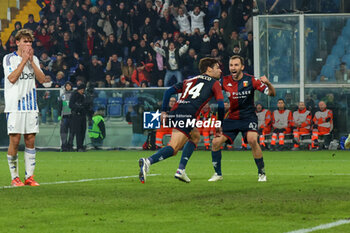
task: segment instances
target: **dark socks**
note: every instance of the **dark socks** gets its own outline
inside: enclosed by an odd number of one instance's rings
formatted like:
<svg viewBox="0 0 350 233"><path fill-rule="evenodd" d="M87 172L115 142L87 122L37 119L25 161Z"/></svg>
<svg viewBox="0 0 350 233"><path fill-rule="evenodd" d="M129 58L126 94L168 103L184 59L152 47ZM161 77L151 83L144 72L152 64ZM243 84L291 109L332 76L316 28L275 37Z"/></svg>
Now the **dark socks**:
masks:
<svg viewBox="0 0 350 233"><path fill-rule="evenodd" d="M196 146L192 141L188 141L185 145L182 152L182 155L179 166L179 169L185 169L187 163L196 147Z"/></svg>
<svg viewBox="0 0 350 233"><path fill-rule="evenodd" d="M212 161L214 169L217 174L221 176L222 175L221 166L221 160L222 156L221 154L221 150L217 151L212 151Z"/></svg>
<svg viewBox="0 0 350 233"><path fill-rule="evenodd" d="M159 151L148 158L151 164L153 164L165 159L169 158L169 157L173 156L174 150L171 146L166 146L159 150Z"/></svg>
<svg viewBox="0 0 350 233"><path fill-rule="evenodd" d="M258 169L258 173L261 174L265 174L264 164L263 157L262 158L256 159L256 158L254 159Z"/></svg>

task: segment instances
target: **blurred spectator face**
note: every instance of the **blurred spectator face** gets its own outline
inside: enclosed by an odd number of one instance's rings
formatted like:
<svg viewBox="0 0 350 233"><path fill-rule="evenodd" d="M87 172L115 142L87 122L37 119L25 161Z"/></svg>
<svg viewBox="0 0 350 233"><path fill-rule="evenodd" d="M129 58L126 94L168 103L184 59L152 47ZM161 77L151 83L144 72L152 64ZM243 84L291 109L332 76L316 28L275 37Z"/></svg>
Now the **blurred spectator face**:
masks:
<svg viewBox="0 0 350 233"><path fill-rule="evenodd" d="M93 58L92 61L93 66L97 66L98 62L99 61L95 58Z"/></svg>
<svg viewBox="0 0 350 233"><path fill-rule="evenodd" d="M76 28L75 23L70 23L69 26L71 32L74 32Z"/></svg>
<svg viewBox="0 0 350 233"><path fill-rule="evenodd" d="M58 54L57 57L57 61L62 61L62 57L63 58L62 54Z"/></svg>
<svg viewBox="0 0 350 233"><path fill-rule="evenodd" d="M247 41L252 41L253 39L253 34L252 33L248 33L247 39L249 40Z"/></svg>
<svg viewBox="0 0 350 233"><path fill-rule="evenodd" d="M106 8L107 13L108 12L112 11L112 9L111 5L107 5ZM124 3L120 3L120 5L123 4L124 6ZM119 5L119 7L120 7L120 6Z"/></svg>
<svg viewBox="0 0 350 233"><path fill-rule="evenodd" d="M45 36L47 32L46 29L47 28L43 28L41 29L41 33L44 37Z"/></svg>
<svg viewBox="0 0 350 233"><path fill-rule="evenodd" d="M233 50L235 54L239 54L240 53L240 49L239 46L235 46Z"/></svg>
<svg viewBox="0 0 350 233"><path fill-rule="evenodd" d="M341 63L340 68L341 73L342 72L345 72L346 70L346 63Z"/></svg>
<svg viewBox="0 0 350 233"><path fill-rule="evenodd" d="M285 106L285 104L283 100L279 100L277 104L278 109L280 110L284 110Z"/></svg>
<svg viewBox="0 0 350 233"><path fill-rule="evenodd" d="M61 71L59 71L56 76L56 79L59 80L63 79L64 77L64 73Z"/></svg>
<svg viewBox="0 0 350 233"><path fill-rule="evenodd" d="M93 36L93 32L94 32L93 28L88 28L87 31L88 36L91 36L89 37Z"/></svg>
<svg viewBox="0 0 350 233"><path fill-rule="evenodd" d="M232 31L231 36L231 38L236 40L238 37L238 35L236 31Z"/></svg>
<svg viewBox="0 0 350 233"><path fill-rule="evenodd" d="M175 49L175 46L173 42L172 42L170 43L169 44L169 50L172 51Z"/></svg>
<svg viewBox="0 0 350 233"><path fill-rule="evenodd" d="M165 40L166 40L168 36L167 33L168 32L163 32L162 35L162 39Z"/></svg>
<svg viewBox="0 0 350 233"><path fill-rule="evenodd" d="M48 56L46 52L43 52L41 56L42 61L43 60L45 60L49 57Z"/></svg>
<svg viewBox="0 0 350 233"><path fill-rule="evenodd" d="M139 38L138 34L136 33L133 34L133 39L136 40L140 39Z"/></svg>
<svg viewBox="0 0 350 233"><path fill-rule="evenodd" d="M169 107L171 108L175 105L176 101L176 98L175 97L171 97L169 103ZM161 80L161 79L160 78L160 80Z"/></svg>
<svg viewBox="0 0 350 233"><path fill-rule="evenodd" d="M31 24L34 20L34 19L32 15L30 15L28 16L28 20Z"/></svg>
<svg viewBox="0 0 350 233"><path fill-rule="evenodd" d="M219 50L224 50L224 47L222 42L219 42L217 45Z"/></svg>
<svg viewBox="0 0 350 233"><path fill-rule="evenodd" d="M194 30L194 34L199 34L200 36L200 32L199 28L195 28Z"/></svg>
<svg viewBox="0 0 350 233"><path fill-rule="evenodd" d="M67 91L71 91L72 89L72 87L68 82L65 86L65 90Z"/></svg>
<svg viewBox="0 0 350 233"><path fill-rule="evenodd" d="M80 70L84 70L84 65L83 64L79 64L79 68Z"/></svg>
<svg viewBox="0 0 350 233"><path fill-rule="evenodd" d="M68 20L72 20L73 16L74 15L70 12L68 12L66 16Z"/></svg>
<svg viewBox="0 0 350 233"><path fill-rule="evenodd" d="M146 88L147 87L147 83L146 82L142 82L141 87L142 88Z"/></svg>
<svg viewBox="0 0 350 233"><path fill-rule="evenodd" d="M191 48L189 51L189 56L193 58L196 54L195 50Z"/></svg>
<svg viewBox="0 0 350 233"><path fill-rule="evenodd" d="M84 11L88 11L88 6L86 4L82 4L81 6Z"/></svg>
<svg viewBox="0 0 350 233"><path fill-rule="evenodd" d="M183 16L184 13L182 8L178 8L178 15Z"/></svg>
<svg viewBox="0 0 350 233"><path fill-rule="evenodd" d="M67 3L66 0L62 0L62 4L61 4L63 8L66 8L67 7Z"/></svg>
<svg viewBox="0 0 350 233"><path fill-rule="evenodd" d="M216 49L212 49L211 53L211 57L217 57L218 55L218 50Z"/></svg>
<svg viewBox="0 0 350 233"><path fill-rule="evenodd" d="M327 94L326 98L327 96L327 102L334 102L334 95L332 93L328 93L330 94Z"/></svg>
<svg viewBox="0 0 350 233"><path fill-rule="evenodd" d="M118 20L117 23L117 27L122 28L123 26L123 22L120 20Z"/></svg>
<svg viewBox="0 0 350 233"><path fill-rule="evenodd" d="M306 107L304 102L299 102L298 107L299 110L301 111L305 109Z"/></svg>
<svg viewBox="0 0 350 233"><path fill-rule="evenodd" d="M132 66L133 62L131 58L128 58L127 60L127 64L128 66Z"/></svg>
<svg viewBox="0 0 350 233"><path fill-rule="evenodd" d="M321 111L324 111L326 108L327 107L325 102L324 101L320 101L319 103L319 107Z"/></svg>
<svg viewBox="0 0 350 233"><path fill-rule="evenodd" d="M55 5L51 4L50 7L50 12L54 13L56 10L56 9Z"/></svg>
<svg viewBox="0 0 350 233"><path fill-rule="evenodd" d="M147 26L150 22L151 21L149 17L146 17L145 19L145 23Z"/></svg>
<svg viewBox="0 0 350 233"><path fill-rule="evenodd" d="M117 54L113 54L112 56L112 60L113 62L117 62L118 61L118 57Z"/></svg>
<svg viewBox="0 0 350 233"><path fill-rule="evenodd" d="M111 33L108 37L110 43L114 43L115 40L115 36L112 34Z"/></svg>
<svg viewBox="0 0 350 233"><path fill-rule="evenodd" d="M226 112L229 110L230 106L231 105L227 102L224 102L225 113Z"/></svg>
<svg viewBox="0 0 350 233"><path fill-rule="evenodd" d="M120 10L124 10L125 6L124 2L120 2L119 7Z"/></svg>
<svg viewBox="0 0 350 233"><path fill-rule="evenodd" d="M194 14L198 15L200 12L200 7L198 6L196 6L193 11L194 13Z"/></svg>
<svg viewBox="0 0 350 233"><path fill-rule="evenodd" d="M227 12L226 11L222 11L221 16L223 19L227 18Z"/></svg>
<svg viewBox="0 0 350 233"><path fill-rule="evenodd" d="M147 9L151 9L152 7L152 1L151 0L147 0L146 3L146 7Z"/></svg>
<svg viewBox="0 0 350 233"><path fill-rule="evenodd" d="M163 14L164 18L168 18L169 17L169 13L167 9L163 11ZM159 2L158 0L157 2Z"/></svg>
<svg viewBox="0 0 350 233"><path fill-rule="evenodd" d="M256 106L256 110L257 112L261 112L262 110L263 109L261 104L257 104Z"/></svg>
<svg viewBox="0 0 350 233"><path fill-rule="evenodd" d="M111 76L112 75L107 74L105 78L108 84L109 83L110 83L112 79Z"/></svg>
<svg viewBox="0 0 350 233"><path fill-rule="evenodd" d="M145 41L143 40L140 41L140 46L143 47L147 46L146 45Z"/></svg>
<svg viewBox="0 0 350 233"><path fill-rule="evenodd" d="M69 41L70 37L68 32L65 32L63 38L65 42Z"/></svg>
<svg viewBox="0 0 350 233"><path fill-rule="evenodd" d="M41 47L42 45L43 44L39 41L37 41L36 44L37 47Z"/></svg>
<svg viewBox="0 0 350 233"><path fill-rule="evenodd" d="M161 79L159 79L157 83L158 88L159 87L163 87L163 80ZM171 99L170 98L170 100L171 100Z"/></svg>

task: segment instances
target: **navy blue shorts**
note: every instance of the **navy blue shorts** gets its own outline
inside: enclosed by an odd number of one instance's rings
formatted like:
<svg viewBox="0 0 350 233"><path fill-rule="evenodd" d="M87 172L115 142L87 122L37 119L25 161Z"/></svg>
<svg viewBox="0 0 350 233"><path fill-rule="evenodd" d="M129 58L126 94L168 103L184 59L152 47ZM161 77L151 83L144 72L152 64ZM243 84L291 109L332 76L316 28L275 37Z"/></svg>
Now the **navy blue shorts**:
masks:
<svg viewBox="0 0 350 233"><path fill-rule="evenodd" d="M237 120L225 119L223 123L223 135L228 138L228 143L233 144L234 141L239 132L241 132L245 142L246 144L247 142L246 136L248 131L250 131L257 132L258 126L258 124L257 119L251 119Z"/></svg>
<svg viewBox="0 0 350 233"><path fill-rule="evenodd" d="M168 113L168 120L172 122L171 125L172 123L171 127L178 130L184 134L189 138L190 138L190 133L193 129L192 124L189 123L196 119L197 118L193 116L185 113L175 112L177 111L173 111Z"/></svg>

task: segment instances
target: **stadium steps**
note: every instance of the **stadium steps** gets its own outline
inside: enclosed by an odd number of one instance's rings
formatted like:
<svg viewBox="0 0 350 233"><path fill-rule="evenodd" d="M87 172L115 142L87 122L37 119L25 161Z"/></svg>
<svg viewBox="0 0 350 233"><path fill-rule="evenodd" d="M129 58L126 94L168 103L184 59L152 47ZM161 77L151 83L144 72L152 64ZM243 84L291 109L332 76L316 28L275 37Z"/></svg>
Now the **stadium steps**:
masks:
<svg viewBox="0 0 350 233"><path fill-rule="evenodd" d="M7 2L12 2L9 6L11 10L11 16L13 16L11 21L9 23L6 16L7 15L6 13L4 18L2 13L0 13L0 15L2 26L1 39L4 45L6 43L11 33L15 28L15 22L20 21L23 28L23 26L27 21L28 23L28 17L29 13L34 15L34 19L37 23L39 20L39 13L41 9L36 2L36 0L21 0L21 9L19 10L14 6L12 5L16 3L16 1L14 0L0 0L0 5L3 6L2 1L6 2L5 6L8 4ZM7 12L7 9L0 9L0 12L4 10ZM7 7L0 7L2 8L6 8Z"/></svg>

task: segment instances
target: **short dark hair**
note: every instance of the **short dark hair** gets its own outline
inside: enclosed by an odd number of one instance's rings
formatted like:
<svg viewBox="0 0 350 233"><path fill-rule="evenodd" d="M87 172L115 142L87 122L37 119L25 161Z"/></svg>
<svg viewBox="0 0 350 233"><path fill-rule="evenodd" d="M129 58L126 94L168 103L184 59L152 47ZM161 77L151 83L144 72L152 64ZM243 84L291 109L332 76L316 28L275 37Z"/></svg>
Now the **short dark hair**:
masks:
<svg viewBox="0 0 350 233"><path fill-rule="evenodd" d="M235 55L231 57L230 60L239 59L240 60L242 65L244 65L244 58L238 55Z"/></svg>
<svg viewBox="0 0 350 233"><path fill-rule="evenodd" d="M218 60L214 58L208 57L204 58L202 58L199 63L199 70L201 74L205 73L207 71L208 67L209 67L213 68L216 63L217 65L218 61Z"/></svg>

